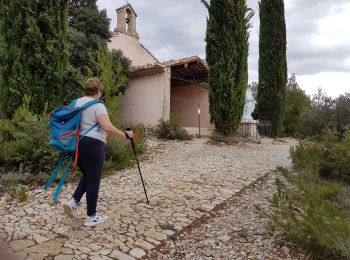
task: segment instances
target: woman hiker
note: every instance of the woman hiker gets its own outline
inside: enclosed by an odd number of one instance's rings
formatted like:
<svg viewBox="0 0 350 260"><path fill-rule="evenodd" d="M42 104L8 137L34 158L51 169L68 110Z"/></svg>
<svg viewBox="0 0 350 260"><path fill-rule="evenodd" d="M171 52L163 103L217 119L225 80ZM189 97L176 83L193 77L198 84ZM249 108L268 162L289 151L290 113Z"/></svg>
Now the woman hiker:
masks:
<svg viewBox="0 0 350 260"><path fill-rule="evenodd" d="M96 209L100 184L105 156L105 147L107 134L123 139L127 139L127 135L131 138L133 138L133 131L122 132L115 127L113 125L110 121L106 107L101 103L97 103L83 110L81 115L80 132L84 133L98 122L99 127L96 127L89 131L83 139L79 143L79 149L78 166L82 173L82 176L73 196L72 199L64 203L64 210L67 215L71 217L77 217L77 208L84 193L86 193L87 209L87 217L83 225L91 227L104 222L108 219L108 216L96 214ZM100 100L103 90L103 86L97 77L92 77L87 80L84 87L85 96L78 99L76 105L79 107L94 99Z"/></svg>

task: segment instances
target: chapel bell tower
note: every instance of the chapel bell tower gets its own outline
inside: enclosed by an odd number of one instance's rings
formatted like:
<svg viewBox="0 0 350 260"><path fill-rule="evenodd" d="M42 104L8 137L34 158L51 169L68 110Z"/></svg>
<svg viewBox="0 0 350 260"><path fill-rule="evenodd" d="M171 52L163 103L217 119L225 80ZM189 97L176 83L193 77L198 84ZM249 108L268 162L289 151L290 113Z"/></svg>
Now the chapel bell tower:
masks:
<svg viewBox="0 0 350 260"><path fill-rule="evenodd" d="M120 7L116 10L117 14L117 26L114 31L124 33L130 36L134 37L138 39L139 38L138 34L136 30L136 21L137 15L133 8L132 7L129 3L125 5Z"/></svg>

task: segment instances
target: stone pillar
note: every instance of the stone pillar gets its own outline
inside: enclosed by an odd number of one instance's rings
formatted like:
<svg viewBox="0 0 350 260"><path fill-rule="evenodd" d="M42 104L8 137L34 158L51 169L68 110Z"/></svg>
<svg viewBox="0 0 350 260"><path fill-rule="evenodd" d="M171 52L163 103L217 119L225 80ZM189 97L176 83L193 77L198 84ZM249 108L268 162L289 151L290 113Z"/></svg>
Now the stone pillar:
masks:
<svg viewBox="0 0 350 260"><path fill-rule="evenodd" d="M136 28L136 15L133 13L132 13L129 26L130 26L130 31L129 33L130 35L136 37L134 38L139 38Z"/></svg>
<svg viewBox="0 0 350 260"><path fill-rule="evenodd" d="M162 120L166 121L169 120L170 116L170 107L171 89L171 67L166 67L163 76L163 91L164 95L163 106L163 111Z"/></svg>
<svg viewBox="0 0 350 260"><path fill-rule="evenodd" d="M117 13L117 26L116 30L117 32L121 32L126 33L126 21L125 23L126 15L126 10L124 9L120 10L118 10Z"/></svg>

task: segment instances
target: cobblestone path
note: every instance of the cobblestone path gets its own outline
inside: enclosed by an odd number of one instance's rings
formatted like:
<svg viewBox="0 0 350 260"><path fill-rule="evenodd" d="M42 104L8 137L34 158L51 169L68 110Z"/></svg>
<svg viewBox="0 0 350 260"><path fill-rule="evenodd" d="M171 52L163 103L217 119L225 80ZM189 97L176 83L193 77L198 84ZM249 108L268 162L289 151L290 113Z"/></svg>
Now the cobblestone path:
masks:
<svg viewBox="0 0 350 260"><path fill-rule="evenodd" d="M208 139L204 138L186 142L161 142L152 148L147 160L141 161L141 167L151 204L146 204L142 187L136 167L118 172L114 176L102 179L98 207L98 211L109 215L109 221L93 228L81 226L85 218L86 201L80 204L78 218L73 220L63 215L62 203L65 198L71 198L75 184L66 184L61 194L61 203L53 204L51 200L54 188L46 192L41 189L30 191L28 201L21 203L2 196L0 203L0 239L6 242L1 245L1 252L10 254L14 253L21 259L129 259L140 258L165 241L174 236L194 221L213 209L217 205L225 201L258 178L275 169L278 165L289 166L291 162L288 158L289 150L294 141L290 140L280 141L265 140L260 144L247 143L233 146L208 144Z"/></svg>

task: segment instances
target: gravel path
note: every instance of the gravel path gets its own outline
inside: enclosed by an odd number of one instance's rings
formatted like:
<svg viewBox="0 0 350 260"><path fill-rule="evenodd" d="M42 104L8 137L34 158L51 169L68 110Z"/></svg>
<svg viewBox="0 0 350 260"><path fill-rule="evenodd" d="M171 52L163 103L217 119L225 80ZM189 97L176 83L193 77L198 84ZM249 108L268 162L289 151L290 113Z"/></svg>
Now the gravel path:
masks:
<svg viewBox="0 0 350 260"><path fill-rule="evenodd" d="M218 206L205 217L197 221L187 228L178 236L174 237L155 250L149 253L145 259L160 259L164 260L177 259L190 259L194 260L209 259L306 259L305 254L299 249L288 243L275 234L266 229L267 220L263 220L256 212L256 205L265 210L269 210L269 200L276 191L274 183L278 173L271 172L253 183L246 188Z"/></svg>
<svg viewBox="0 0 350 260"><path fill-rule="evenodd" d="M40 189L29 192L29 199L22 204L4 197L0 198L0 239L7 241L2 252L15 253L24 259L131 259L144 257L163 242L183 231L189 225L206 214L260 177L273 170L279 165L290 166L288 157L290 145L295 144L294 140L276 141L266 140L259 144L240 144L233 146L207 144L208 140L203 138L187 142L167 142L155 143L147 160L140 162L151 204L147 206L136 167L122 171L102 181L98 209L101 213L108 213L109 221L95 228L87 228L82 226L85 215L85 202L79 207L79 218L74 220L68 219L64 216L61 204L52 204L51 200L54 190L47 192ZM67 184L63 190L60 199L69 198L73 192L75 184Z"/></svg>

